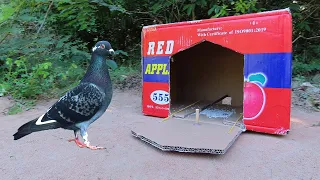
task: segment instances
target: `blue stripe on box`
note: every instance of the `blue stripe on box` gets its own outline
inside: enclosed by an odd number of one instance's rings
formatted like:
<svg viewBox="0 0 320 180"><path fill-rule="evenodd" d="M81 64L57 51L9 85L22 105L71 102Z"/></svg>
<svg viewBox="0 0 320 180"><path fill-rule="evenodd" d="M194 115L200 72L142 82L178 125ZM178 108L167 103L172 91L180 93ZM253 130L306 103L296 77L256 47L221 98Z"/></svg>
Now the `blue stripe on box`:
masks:
<svg viewBox="0 0 320 180"><path fill-rule="evenodd" d="M268 88L291 88L292 68L292 53L264 53L260 54L244 54L244 75L246 80L250 74L254 74L261 73L265 75L267 80L263 87ZM169 56L159 56L155 57L143 57L143 82L156 82L169 83L169 71L170 73L169 64Z"/></svg>
<svg viewBox="0 0 320 180"><path fill-rule="evenodd" d="M292 68L292 53L265 53L261 54L245 54L244 69L244 73L246 80L250 74L263 73L267 78L267 80L264 86L264 87L269 88L291 88Z"/></svg>
<svg viewBox="0 0 320 180"><path fill-rule="evenodd" d="M169 71L170 73L169 66L170 66L169 59L171 57L167 56L158 56L154 57L143 57L143 81L146 82L157 82L168 83L169 81Z"/></svg>

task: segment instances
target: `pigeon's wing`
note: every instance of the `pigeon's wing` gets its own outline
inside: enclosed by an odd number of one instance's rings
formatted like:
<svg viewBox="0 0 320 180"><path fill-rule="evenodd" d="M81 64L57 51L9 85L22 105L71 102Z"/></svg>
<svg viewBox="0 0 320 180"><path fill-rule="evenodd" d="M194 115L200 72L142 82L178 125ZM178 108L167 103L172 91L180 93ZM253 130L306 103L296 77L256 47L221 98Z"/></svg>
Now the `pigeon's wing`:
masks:
<svg viewBox="0 0 320 180"><path fill-rule="evenodd" d="M80 84L68 92L62 97L47 111L46 115L48 120L50 119L55 120L62 125L70 125L90 120L94 115L98 112L102 105L105 97L105 93L100 90L96 85L89 83L80 83Z"/></svg>

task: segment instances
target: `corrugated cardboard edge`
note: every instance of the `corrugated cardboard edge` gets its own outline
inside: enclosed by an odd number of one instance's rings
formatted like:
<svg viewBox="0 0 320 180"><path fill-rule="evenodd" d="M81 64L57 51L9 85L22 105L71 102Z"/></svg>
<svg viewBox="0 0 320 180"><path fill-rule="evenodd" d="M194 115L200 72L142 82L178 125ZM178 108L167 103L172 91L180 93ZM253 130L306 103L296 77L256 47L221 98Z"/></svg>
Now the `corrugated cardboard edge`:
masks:
<svg viewBox="0 0 320 180"><path fill-rule="evenodd" d="M240 135L243 131L239 131L235 137L233 139L228 145L225 149L215 149L197 148L191 148L175 146L163 146L139 134L138 134L132 130L131 132L134 137L138 138L143 141L163 151L170 151L181 152L196 153L215 154L225 154L227 151L235 141Z"/></svg>
<svg viewBox="0 0 320 180"><path fill-rule="evenodd" d="M143 110L143 106L144 92L143 94L144 88L144 63L143 48L144 48L143 46L144 36L144 32L142 29L140 37L141 39L141 78L142 76L141 81L141 110L142 114L146 115Z"/></svg>

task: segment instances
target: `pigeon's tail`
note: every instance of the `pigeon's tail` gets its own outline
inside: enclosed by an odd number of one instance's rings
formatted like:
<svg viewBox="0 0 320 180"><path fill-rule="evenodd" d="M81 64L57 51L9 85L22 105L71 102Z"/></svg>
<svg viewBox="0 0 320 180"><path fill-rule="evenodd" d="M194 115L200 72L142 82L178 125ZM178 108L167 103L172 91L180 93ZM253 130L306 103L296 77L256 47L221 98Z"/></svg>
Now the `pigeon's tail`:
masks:
<svg viewBox="0 0 320 180"><path fill-rule="evenodd" d="M34 132L46 130L52 129L56 129L61 127L59 123L53 120L51 120L43 122L41 121L43 117L42 115L41 117L37 118L26 123L21 126L18 130L13 136L14 136L14 140L17 140L21 138Z"/></svg>

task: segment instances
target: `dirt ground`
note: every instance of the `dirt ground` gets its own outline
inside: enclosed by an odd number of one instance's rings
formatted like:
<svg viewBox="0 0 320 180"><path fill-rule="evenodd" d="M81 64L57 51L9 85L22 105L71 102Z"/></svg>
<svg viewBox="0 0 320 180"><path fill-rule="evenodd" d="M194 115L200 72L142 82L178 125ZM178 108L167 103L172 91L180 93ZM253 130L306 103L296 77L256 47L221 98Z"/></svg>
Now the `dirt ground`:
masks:
<svg viewBox="0 0 320 180"><path fill-rule="evenodd" d="M8 116L0 115L1 124L0 129L0 175L2 180L33 179L60 179L119 179L124 180L135 179L139 180L150 179L164 180L175 179L257 179L265 180L275 179L312 180L320 179L320 124L320 112L310 113L298 107L292 106L291 131L287 136L276 136L258 133L248 132L243 133L225 155L208 155L164 152L142 142L131 135L130 128L135 122L151 121L160 119L143 116L141 112L141 97L139 92L133 91L116 91L109 109L102 117L89 127L89 139L93 145L107 146L107 150L97 151L79 148L73 143L66 141L73 137L73 132L61 129L34 133L14 142L13 135L20 125L44 113L49 106L53 104L54 100L41 103L31 110L20 114ZM11 103L5 98L0 98L0 111L4 111Z"/></svg>

